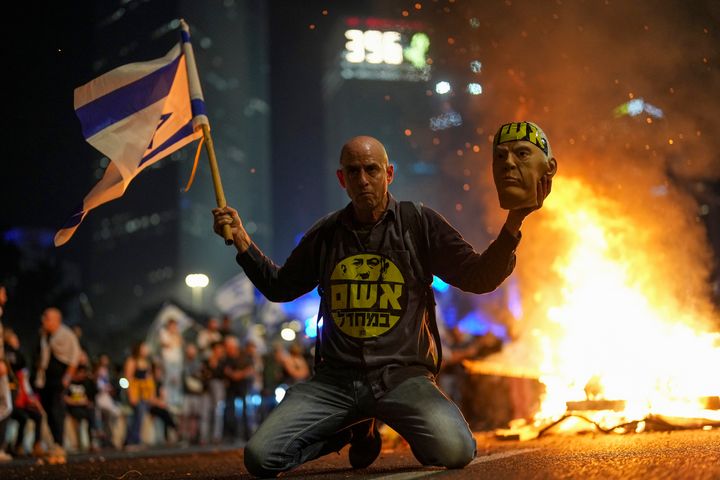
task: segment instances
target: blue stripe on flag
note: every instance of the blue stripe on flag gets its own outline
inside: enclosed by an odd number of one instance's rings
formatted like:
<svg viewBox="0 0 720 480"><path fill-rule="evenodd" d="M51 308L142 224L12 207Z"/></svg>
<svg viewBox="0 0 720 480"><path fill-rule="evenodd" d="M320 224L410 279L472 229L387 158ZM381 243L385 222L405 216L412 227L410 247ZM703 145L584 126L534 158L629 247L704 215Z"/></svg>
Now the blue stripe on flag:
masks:
<svg viewBox="0 0 720 480"><path fill-rule="evenodd" d="M200 115L207 115L204 99L191 99L191 106L193 117Z"/></svg>
<svg viewBox="0 0 720 480"><path fill-rule="evenodd" d="M77 213L73 214L63 225L61 228L65 229L74 227L80 224L82 220L85 213L83 209L83 205L82 203L75 209L80 211Z"/></svg>
<svg viewBox="0 0 720 480"><path fill-rule="evenodd" d="M181 30L181 39L183 43L189 43L190 41L190 34L187 32L183 30Z"/></svg>
<svg viewBox="0 0 720 480"><path fill-rule="evenodd" d="M183 126L175 133L164 142L158 146L149 153L143 157L138 165L138 168L148 161L152 159L158 153L167 148L173 144L186 137L192 135L194 131L192 123L192 120Z"/></svg>
<svg viewBox="0 0 720 480"><path fill-rule="evenodd" d="M86 139L113 124L141 110L167 96L175 78L177 69L182 55L180 55L167 65L127 85L100 97L77 109L76 113L81 122L83 134Z"/></svg>

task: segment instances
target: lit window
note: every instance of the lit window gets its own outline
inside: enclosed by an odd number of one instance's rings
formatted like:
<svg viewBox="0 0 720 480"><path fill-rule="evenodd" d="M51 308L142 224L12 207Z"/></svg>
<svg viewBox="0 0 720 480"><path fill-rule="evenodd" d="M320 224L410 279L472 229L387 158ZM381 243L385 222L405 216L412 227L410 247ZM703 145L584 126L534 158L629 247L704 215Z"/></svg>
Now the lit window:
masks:
<svg viewBox="0 0 720 480"><path fill-rule="evenodd" d="M445 81L441 81L436 84L435 89L436 93L441 94L446 94L450 92L451 90L451 86L449 82Z"/></svg>
<svg viewBox="0 0 720 480"><path fill-rule="evenodd" d="M478 95L482 94L483 90L481 85L478 83L469 83L467 87L467 91L472 95Z"/></svg>

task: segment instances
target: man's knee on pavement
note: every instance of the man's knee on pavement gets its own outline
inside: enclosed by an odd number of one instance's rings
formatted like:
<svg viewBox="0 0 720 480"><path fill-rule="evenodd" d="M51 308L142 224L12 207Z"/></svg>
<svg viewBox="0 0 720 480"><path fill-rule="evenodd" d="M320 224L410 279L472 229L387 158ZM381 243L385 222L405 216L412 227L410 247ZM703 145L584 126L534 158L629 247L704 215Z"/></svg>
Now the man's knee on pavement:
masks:
<svg viewBox="0 0 720 480"><path fill-rule="evenodd" d="M476 454L476 443L473 437L468 440L459 436L456 442L449 442L448 449L444 452L445 456L442 460L442 466L443 466L449 469L459 469L464 467L472 461Z"/></svg>
<svg viewBox="0 0 720 480"><path fill-rule="evenodd" d="M458 435L452 438L446 438L439 441L423 455L419 452L413 451L420 462L426 465L439 466L451 469L459 469L464 467L474 459L476 452L476 443L474 438L470 435Z"/></svg>
<svg viewBox="0 0 720 480"><path fill-rule="evenodd" d="M257 477L264 478L277 476L277 471L274 472L269 469L273 467L268 464L268 453L259 442L253 442L251 438L249 443L245 446L244 453L244 460L245 466L249 473Z"/></svg>

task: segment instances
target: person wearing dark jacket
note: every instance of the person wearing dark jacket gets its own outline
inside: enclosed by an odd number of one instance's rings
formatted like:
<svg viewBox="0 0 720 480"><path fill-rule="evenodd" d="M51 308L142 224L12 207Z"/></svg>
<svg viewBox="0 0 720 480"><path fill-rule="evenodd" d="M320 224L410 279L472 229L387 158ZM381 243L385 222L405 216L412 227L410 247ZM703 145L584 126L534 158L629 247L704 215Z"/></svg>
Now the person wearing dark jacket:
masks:
<svg viewBox="0 0 720 480"><path fill-rule="evenodd" d="M25 357L20 349L20 343L19 338L13 330L5 328L4 333L6 359L15 377L14 407L11 418L17 422L17 433L12 452L14 456L24 456L23 448L25 431L25 426L28 420L32 420L34 428L34 438L32 452L34 456L42 457L44 453L41 443L41 435L43 416L43 412L39 397L33 390L30 383L28 366Z"/></svg>
<svg viewBox="0 0 720 480"><path fill-rule="evenodd" d="M222 365L226 388L224 418L224 435L230 441L237 440L239 429L236 405L239 400L242 407L241 415L243 440L247 441L250 436L250 419L248 413L247 396L256 370L252 359L241 347L237 338L233 336L226 336L224 342L226 354Z"/></svg>
<svg viewBox="0 0 720 480"><path fill-rule="evenodd" d="M289 301L319 286L323 324L317 336L315 375L306 382L295 384L250 440L245 449L245 465L251 474L267 478L350 444L349 457L352 468L366 468L378 457L382 443L374 419L382 420L406 439L421 464L461 469L475 457L476 446L472 433L458 408L439 390L434 379L439 367L440 347L430 285L433 274L463 290L478 293L493 291L513 270L522 220L541 205L550 190L550 178L544 176L537 186L538 206L510 211L500 233L483 254L477 253L441 215L428 207L398 202L387 191L395 173L382 144L370 136L353 137L342 149L337 177L351 200L349 206L320 220L305 235L282 267L265 257L246 232L236 211L230 207L213 209L215 232L222 236L223 227L230 225L239 263L253 283L271 301ZM510 154L507 169L512 170L517 159Z"/></svg>
<svg viewBox="0 0 720 480"><path fill-rule="evenodd" d="M94 444L95 434L97 430L97 424L95 412L95 398L97 394L97 385L94 379L89 375L88 366L81 362L76 369L65 392L65 401L67 413L77 421L77 428L78 450L81 445L80 426L83 420L85 421L86 431L89 444L88 449L95 452L96 448Z"/></svg>

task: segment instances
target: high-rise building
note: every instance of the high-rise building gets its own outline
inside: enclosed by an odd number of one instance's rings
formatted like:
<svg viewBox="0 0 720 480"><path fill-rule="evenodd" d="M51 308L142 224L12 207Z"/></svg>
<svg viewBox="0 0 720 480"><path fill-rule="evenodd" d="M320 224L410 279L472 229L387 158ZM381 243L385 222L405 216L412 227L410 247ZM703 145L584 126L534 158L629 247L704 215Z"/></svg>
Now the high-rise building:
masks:
<svg viewBox="0 0 720 480"><path fill-rule="evenodd" d="M392 191L401 198L423 198L423 190L427 182L437 170L430 151L417 149L420 141L413 137L413 132L426 129L428 120L432 116L434 105L426 96L432 67L427 63L431 41L425 25L420 21L355 15L348 15L338 19L326 43L323 85L323 97L325 113L325 150L326 170L333 171L337 168L340 149L349 138L359 135L369 135L378 138L385 144L388 154L398 173ZM333 175L329 180L333 185L328 190L328 205L340 205L347 201Z"/></svg>

